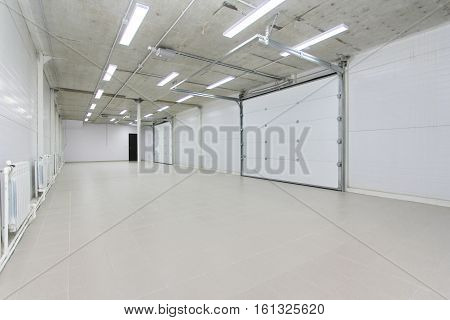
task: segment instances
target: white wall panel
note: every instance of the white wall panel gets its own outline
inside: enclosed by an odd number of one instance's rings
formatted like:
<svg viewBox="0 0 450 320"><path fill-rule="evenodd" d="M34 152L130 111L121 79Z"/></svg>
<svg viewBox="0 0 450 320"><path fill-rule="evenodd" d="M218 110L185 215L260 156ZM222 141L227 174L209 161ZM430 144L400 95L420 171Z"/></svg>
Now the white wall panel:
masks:
<svg viewBox="0 0 450 320"><path fill-rule="evenodd" d="M237 103L223 100L215 100L205 104L202 108L202 128L203 132L202 143L202 167L209 170L236 174L240 174L240 125L239 108Z"/></svg>
<svg viewBox="0 0 450 320"><path fill-rule="evenodd" d="M332 76L293 87L244 101L244 174L252 176L325 187L334 188L339 188L339 169L336 165L339 161L339 146L337 142L339 135L339 123L337 119L339 114L338 81L337 76ZM301 148L301 152L304 161L295 153L295 148L300 142L302 134L306 136Z"/></svg>
<svg viewBox="0 0 450 320"><path fill-rule="evenodd" d="M153 151L153 127L151 126L143 126L142 129L141 148L142 152L141 156L141 160L154 162Z"/></svg>
<svg viewBox="0 0 450 320"><path fill-rule="evenodd" d="M37 126L36 122L37 110L37 87L36 83L37 75L37 62L35 50L23 19L16 15L12 16L6 5L0 5L0 120L0 168L4 165L6 160L21 161L36 159L37 149ZM15 0L8 3L16 9L20 10Z"/></svg>
<svg viewBox="0 0 450 320"><path fill-rule="evenodd" d="M172 126L171 122L165 122L154 127L154 161L160 163L169 164L173 164L172 153Z"/></svg>
<svg viewBox="0 0 450 320"><path fill-rule="evenodd" d="M201 112L200 108L194 108L177 114L174 118L173 139L174 163L180 166L184 167L199 168L199 158L201 153L199 139L200 139L201 117Z"/></svg>
<svg viewBox="0 0 450 320"><path fill-rule="evenodd" d="M128 160L128 139L130 133L136 133L136 127L124 125L104 124L90 124L72 120L64 120L65 143L64 156L66 162L104 161L124 161Z"/></svg>
<svg viewBox="0 0 450 320"><path fill-rule="evenodd" d="M450 24L435 29L413 35L390 44L374 54L370 51L355 57L350 63L349 84L349 187L359 189L446 200L450 200L450 107Z"/></svg>

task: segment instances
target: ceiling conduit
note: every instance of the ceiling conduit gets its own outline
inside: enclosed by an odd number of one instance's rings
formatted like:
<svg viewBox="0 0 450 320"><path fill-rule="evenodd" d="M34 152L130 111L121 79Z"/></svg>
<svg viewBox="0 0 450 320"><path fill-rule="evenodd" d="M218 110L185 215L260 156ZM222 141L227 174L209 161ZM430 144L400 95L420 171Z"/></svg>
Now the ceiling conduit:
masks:
<svg viewBox="0 0 450 320"><path fill-rule="evenodd" d="M144 66L147 61L151 56L154 52L154 50L151 50L145 57L138 65L138 66L122 85L117 91L112 98L102 110L99 114L96 119L103 113L106 108L110 105L125 86L127 86L130 81ZM193 4L196 0L191 0L189 4L187 6L181 13L178 17L172 24L169 28L163 35L160 39L154 47L158 47L161 43L175 26L177 25L180 20L185 14ZM153 103L152 101L149 102Z"/></svg>

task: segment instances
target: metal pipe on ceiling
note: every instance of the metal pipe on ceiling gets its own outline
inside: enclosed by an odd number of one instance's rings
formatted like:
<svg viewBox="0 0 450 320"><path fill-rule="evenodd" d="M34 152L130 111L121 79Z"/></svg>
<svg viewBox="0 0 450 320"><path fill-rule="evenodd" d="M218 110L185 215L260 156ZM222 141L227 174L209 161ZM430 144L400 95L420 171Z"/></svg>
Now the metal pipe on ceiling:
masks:
<svg viewBox="0 0 450 320"><path fill-rule="evenodd" d="M180 51L172 49L164 48L158 48L163 56L165 51L170 54L173 54L189 58L200 61L207 62L211 64L214 64L228 68L237 70L245 72L248 74L254 74L265 77L275 80L280 80L283 78L278 76L267 73L262 72L226 63L212 59L200 56L193 54Z"/></svg>
<svg viewBox="0 0 450 320"><path fill-rule="evenodd" d="M184 93L185 94L189 94L195 96L210 98L226 100L237 102L240 100L237 98L230 97L212 94L208 94L201 92L197 92L189 90L181 89L173 89L174 92Z"/></svg>
<svg viewBox="0 0 450 320"><path fill-rule="evenodd" d="M237 0L238 2L254 9L256 8L256 6L249 3L243 0Z"/></svg>
<svg viewBox="0 0 450 320"><path fill-rule="evenodd" d="M102 114L104 110L108 107L124 87L128 85L129 81L144 67L144 65L153 53L154 52L152 49L138 65L137 67L133 72L116 92L113 97L102 110L97 117ZM180 20L185 14L193 4L196 0L191 0L189 4L187 6L181 13L178 17L172 24L169 28L163 35L160 39L154 47L158 47L165 38L170 32L178 23Z"/></svg>
<svg viewBox="0 0 450 320"><path fill-rule="evenodd" d="M156 74L139 71L135 74L138 75L155 78L160 79L164 79L165 77L166 76L156 75ZM201 86L206 86L207 84L200 83L196 82L188 81L185 83ZM117 68L117 70L115 71L121 72L132 73L133 71L122 69ZM222 88L222 89L235 92L241 92L232 89ZM112 94L111 96L113 96Z"/></svg>
<svg viewBox="0 0 450 320"><path fill-rule="evenodd" d="M97 82L96 86L94 90L94 95L96 91L97 92L100 83L104 74L105 73L110 61L113 51L115 48L117 44L118 40L120 36L127 17L134 2L134 0L130 0L118 31L117 30L116 36L112 45L109 51L108 56L101 73ZM89 103L88 108L92 104L94 96L92 96Z"/></svg>
<svg viewBox="0 0 450 320"><path fill-rule="evenodd" d="M96 92L91 91L76 89L60 87L54 89L57 91L61 91L65 92L78 93L82 94L91 95L95 93ZM153 102L159 102L165 104L172 104L175 102L171 101L159 99L154 101L143 99L141 100L143 101L155 103ZM137 99L134 97L129 97L122 95L117 95L116 98L119 99L127 100L131 100L135 101ZM184 103L182 104L195 107L199 105L188 103ZM112 97L115 95L113 94L104 93L103 96Z"/></svg>

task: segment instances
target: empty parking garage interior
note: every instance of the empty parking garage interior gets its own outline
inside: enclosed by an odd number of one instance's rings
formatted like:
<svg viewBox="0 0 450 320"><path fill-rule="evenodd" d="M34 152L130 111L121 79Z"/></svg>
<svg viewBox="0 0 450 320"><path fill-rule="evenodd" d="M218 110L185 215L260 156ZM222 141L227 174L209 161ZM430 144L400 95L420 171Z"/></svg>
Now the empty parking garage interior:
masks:
<svg viewBox="0 0 450 320"><path fill-rule="evenodd" d="M245 0L0 0L0 131L1 213L0 298L11 300L444 300L450 295L450 1L438 0Z"/></svg>

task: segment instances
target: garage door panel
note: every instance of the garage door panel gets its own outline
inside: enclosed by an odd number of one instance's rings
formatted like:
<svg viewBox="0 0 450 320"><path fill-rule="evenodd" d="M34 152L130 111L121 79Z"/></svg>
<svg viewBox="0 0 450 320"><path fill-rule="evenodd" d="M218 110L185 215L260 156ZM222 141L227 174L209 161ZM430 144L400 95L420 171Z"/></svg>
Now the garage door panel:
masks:
<svg viewBox="0 0 450 320"><path fill-rule="evenodd" d="M306 162L313 161L324 161L333 162L335 165L338 161L338 145L334 141L324 142L311 142L304 146L301 150L301 154ZM295 152L295 148L291 148L286 144L262 144L261 147L262 148L259 154L262 156L277 159L287 159L294 160L299 158L299 155ZM252 153L248 153L248 156L255 156L258 154Z"/></svg>
<svg viewBox="0 0 450 320"><path fill-rule="evenodd" d="M319 186L326 186L332 188L338 188L338 176L335 168L335 164L327 162L317 161L309 162L308 167L309 173L304 171L299 161L273 159L255 158L246 158L244 162L245 174L254 177L289 182ZM311 171L315 173L313 177Z"/></svg>
<svg viewBox="0 0 450 320"><path fill-rule="evenodd" d="M338 188L340 171L338 166L339 158L339 106L337 77L333 76L244 101L243 107L244 111L243 121L244 135L244 164L243 171L244 175L332 188Z"/></svg>

